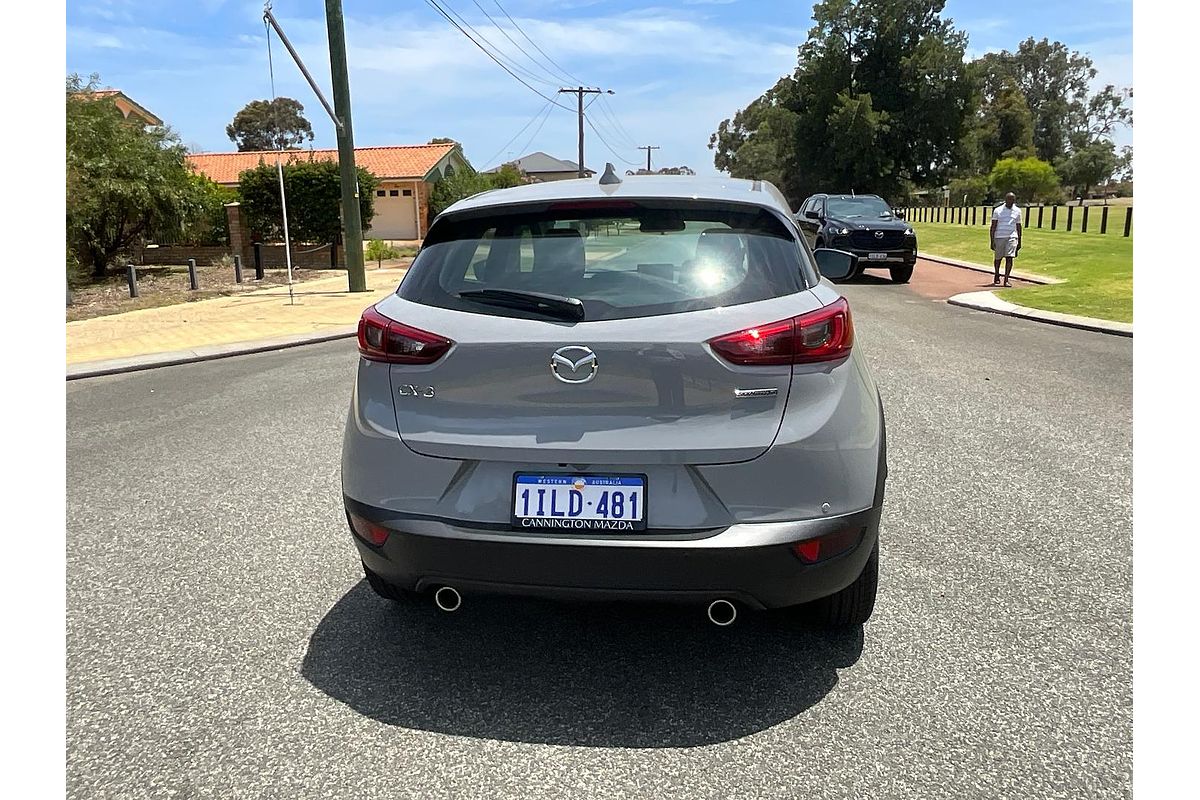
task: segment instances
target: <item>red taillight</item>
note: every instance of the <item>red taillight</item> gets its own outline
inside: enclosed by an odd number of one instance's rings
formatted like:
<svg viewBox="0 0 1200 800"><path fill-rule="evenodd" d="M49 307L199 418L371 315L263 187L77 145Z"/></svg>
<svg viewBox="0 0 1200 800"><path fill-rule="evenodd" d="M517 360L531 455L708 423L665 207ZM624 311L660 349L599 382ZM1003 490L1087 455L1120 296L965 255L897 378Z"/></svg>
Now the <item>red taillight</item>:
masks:
<svg viewBox="0 0 1200 800"><path fill-rule="evenodd" d="M841 298L829 305L803 315L740 331L711 339L708 343L716 353L729 362L740 365L769 365L809 363L839 360L849 355L853 344L854 330L848 302Z"/></svg>
<svg viewBox="0 0 1200 800"><path fill-rule="evenodd" d="M845 552L859 543L863 529L855 527L845 529L823 536L796 543L792 547L793 553L802 561L807 564L811 564L828 559Z"/></svg>
<svg viewBox="0 0 1200 800"><path fill-rule="evenodd" d="M378 312L373 306L364 311L358 326L358 341L360 354L368 360L404 364L430 364L438 360L453 346L454 342L443 337L394 321Z"/></svg>
<svg viewBox="0 0 1200 800"><path fill-rule="evenodd" d="M349 514L351 525L357 535L369 543L377 547L381 546L387 541L390 531L383 526L360 517L354 514Z"/></svg>

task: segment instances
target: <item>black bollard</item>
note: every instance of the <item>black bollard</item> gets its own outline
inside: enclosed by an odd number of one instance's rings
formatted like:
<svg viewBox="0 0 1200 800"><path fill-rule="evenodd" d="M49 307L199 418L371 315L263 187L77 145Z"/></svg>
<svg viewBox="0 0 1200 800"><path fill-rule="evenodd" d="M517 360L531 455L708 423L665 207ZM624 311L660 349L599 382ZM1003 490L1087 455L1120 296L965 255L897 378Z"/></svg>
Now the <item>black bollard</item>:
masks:
<svg viewBox="0 0 1200 800"><path fill-rule="evenodd" d="M261 242L254 242L255 280L260 281L264 279L264 270L262 260L262 246Z"/></svg>
<svg viewBox="0 0 1200 800"><path fill-rule="evenodd" d="M240 255L233 255L234 264L235 278L236 283L240 284L243 283L243 275L241 257Z"/></svg>
<svg viewBox="0 0 1200 800"><path fill-rule="evenodd" d="M188 261L189 289L194 291L199 289L196 270L196 263L194 258L189 258Z"/></svg>
<svg viewBox="0 0 1200 800"><path fill-rule="evenodd" d="M129 292L131 298L135 298L139 297L136 278L136 271L133 264L129 263L127 266L127 281Z"/></svg>

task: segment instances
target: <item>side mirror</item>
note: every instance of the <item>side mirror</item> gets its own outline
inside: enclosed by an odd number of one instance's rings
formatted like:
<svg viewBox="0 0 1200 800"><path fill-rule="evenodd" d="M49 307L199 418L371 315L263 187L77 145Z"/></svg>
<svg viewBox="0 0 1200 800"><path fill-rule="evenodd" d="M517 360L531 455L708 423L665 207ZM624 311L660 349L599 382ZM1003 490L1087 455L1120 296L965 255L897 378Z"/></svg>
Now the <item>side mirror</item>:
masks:
<svg viewBox="0 0 1200 800"><path fill-rule="evenodd" d="M818 269L821 275L832 280L841 280L849 277L854 274L857 268L858 257L851 253L834 249L822 248L814 251Z"/></svg>
<svg viewBox="0 0 1200 800"><path fill-rule="evenodd" d="M818 220L820 219L818 211L813 210L809 210L804 213L804 217L808 219Z"/></svg>
<svg viewBox="0 0 1200 800"><path fill-rule="evenodd" d="M893 215L897 218L902 220L906 219L906 212L902 210L894 210Z"/></svg>

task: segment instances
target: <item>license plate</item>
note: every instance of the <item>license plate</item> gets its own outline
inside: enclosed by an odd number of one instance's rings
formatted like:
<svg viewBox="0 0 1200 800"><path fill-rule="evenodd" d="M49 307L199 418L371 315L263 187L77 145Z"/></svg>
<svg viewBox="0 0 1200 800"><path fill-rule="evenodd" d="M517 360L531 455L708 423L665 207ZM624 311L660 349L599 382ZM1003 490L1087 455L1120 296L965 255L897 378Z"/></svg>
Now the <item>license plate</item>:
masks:
<svg viewBox="0 0 1200 800"><path fill-rule="evenodd" d="M514 486L512 518L514 527L529 530L629 531L646 530L645 496L646 478L641 475L586 475L517 473L514 477Z"/></svg>
<svg viewBox="0 0 1200 800"><path fill-rule="evenodd" d="M868 255L869 260L885 260L890 256L886 253L879 253L873 252Z"/></svg>

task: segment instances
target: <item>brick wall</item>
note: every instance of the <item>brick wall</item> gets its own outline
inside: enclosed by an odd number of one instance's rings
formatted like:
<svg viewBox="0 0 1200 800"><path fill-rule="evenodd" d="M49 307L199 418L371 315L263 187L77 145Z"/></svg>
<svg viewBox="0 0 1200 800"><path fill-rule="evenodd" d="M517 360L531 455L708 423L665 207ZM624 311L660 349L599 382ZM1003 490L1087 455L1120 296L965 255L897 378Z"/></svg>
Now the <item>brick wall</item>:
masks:
<svg viewBox="0 0 1200 800"><path fill-rule="evenodd" d="M182 246L163 246L145 249L139 261L142 266L186 266L188 258L194 258L198 265L206 266L225 255L234 255L234 251L226 246ZM332 269L329 245L314 250L312 245L292 245L292 265L296 268L319 269ZM287 264L283 244L262 244L261 249L263 266L268 269L285 268ZM250 270L254 269L254 249L251 245L243 257L243 269ZM336 268L345 269L344 249L338 246Z"/></svg>
<svg viewBox="0 0 1200 800"><path fill-rule="evenodd" d="M207 265L225 255L232 255L233 251L227 246L191 246L180 245L176 246L162 246L144 249L140 259L141 265L177 265L186 266L188 258L195 258L197 265Z"/></svg>
<svg viewBox="0 0 1200 800"><path fill-rule="evenodd" d="M417 239L423 239L432 221L429 211L430 184L424 181L418 181L415 183L419 209L418 218L418 224Z"/></svg>

